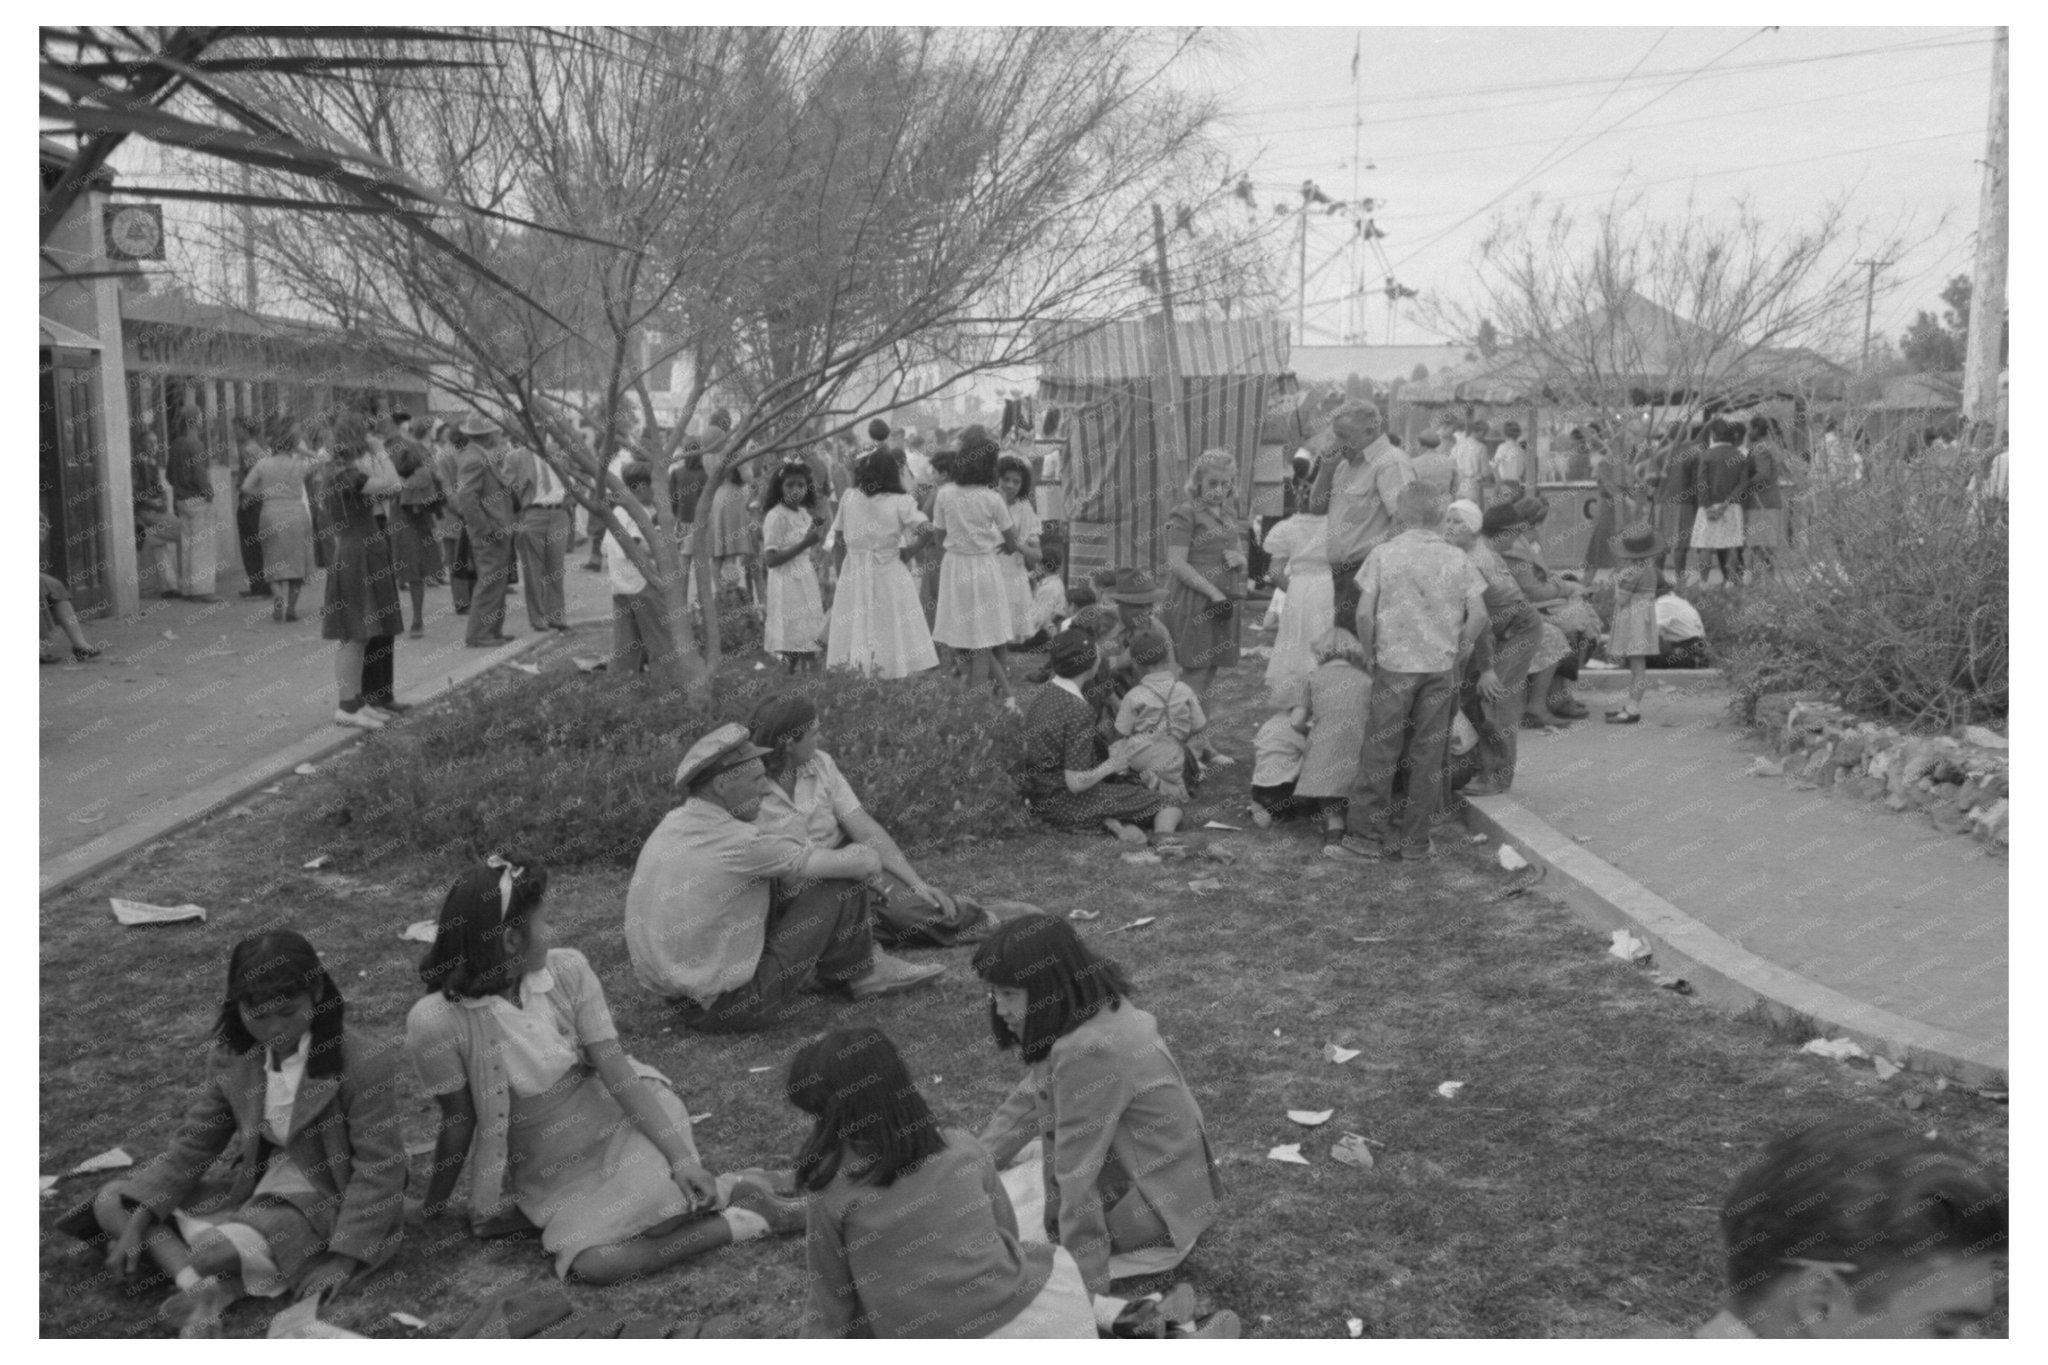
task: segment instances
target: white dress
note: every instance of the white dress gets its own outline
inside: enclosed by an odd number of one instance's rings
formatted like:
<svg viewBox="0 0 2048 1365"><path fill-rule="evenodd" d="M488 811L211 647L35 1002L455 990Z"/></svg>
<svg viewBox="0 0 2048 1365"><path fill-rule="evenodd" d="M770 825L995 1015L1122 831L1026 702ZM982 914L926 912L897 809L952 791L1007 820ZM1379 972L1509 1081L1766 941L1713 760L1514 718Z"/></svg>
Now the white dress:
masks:
<svg viewBox="0 0 2048 1365"><path fill-rule="evenodd" d="M775 653L801 653L817 651L826 626L818 575L810 555L805 552L766 572L764 650ZM811 527L808 514L779 503L765 516L762 530L764 550L788 550L801 542Z"/></svg>
<svg viewBox="0 0 2048 1365"><path fill-rule="evenodd" d="M1033 613L1033 595L1029 577L1029 570L1021 555L998 555L998 563L1007 583L1014 620L1011 640L1021 640L1030 636L1036 628L1031 624ZM1008 505L1019 546L1026 545L1041 533L1041 518L1031 502L1022 499Z"/></svg>
<svg viewBox="0 0 2048 1365"><path fill-rule="evenodd" d="M846 551L833 601L825 662L828 668L846 667L887 678L897 678L936 667L938 661L914 581L898 554L913 532L927 521L909 494L885 493L874 497L850 489L841 501L833 533L845 546Z"/></svg>
<svg viewBox="0 0 2048 1365"><path fill-rule="evenodd" d="M1009 644L1015 623L1008 587L998 552L1003 542L1002 532L1014 525L1008 508L994 488L948 484L938 488L933 505L933 524L945 533L933 639L958 649L985 649Z"/></svg>
<svg viewBox="0 0 2048 1365"><path fill-rule="evenodd" d="M1304 680L1315 667L1312 645L1334 625L1334 591L1328 563L1326 539L1327 518L1300 513L1277 524L1266 534L1265 549L1271 558L1284 561L1288 581L1283 612L1266 676L1269 689L1277 689Z"/></svg>

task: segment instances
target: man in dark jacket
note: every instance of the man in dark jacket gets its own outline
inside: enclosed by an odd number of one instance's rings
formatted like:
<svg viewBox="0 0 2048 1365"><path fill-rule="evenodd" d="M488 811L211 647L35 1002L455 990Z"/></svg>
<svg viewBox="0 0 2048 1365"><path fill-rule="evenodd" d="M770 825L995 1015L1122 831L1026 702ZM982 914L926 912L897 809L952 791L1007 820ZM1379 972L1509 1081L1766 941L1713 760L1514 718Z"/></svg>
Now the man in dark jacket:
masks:
<svg viewBox="0 0 2048 1365"><path fill-rule="evenodd" d="M200 431L201 414L198 408L190 405L181 411L178 430L169 447L168 473L182 534L181 596L200 603L216 603L217 548L212 485L206 450Z"/></svg>

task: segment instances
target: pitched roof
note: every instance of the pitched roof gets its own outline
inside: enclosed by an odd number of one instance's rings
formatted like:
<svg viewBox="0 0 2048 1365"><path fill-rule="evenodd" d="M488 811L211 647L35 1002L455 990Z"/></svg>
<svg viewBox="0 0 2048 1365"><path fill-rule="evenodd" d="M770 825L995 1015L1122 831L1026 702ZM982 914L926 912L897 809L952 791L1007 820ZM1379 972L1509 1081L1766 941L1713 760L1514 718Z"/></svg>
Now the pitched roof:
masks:
<svg viewBox="0 0 2048 1365"><path fill-rule="evenodd" d="M1300 380L1340 383L1353 376L1380 384L1409 379L1417 365L1425 366L1433 379L1438 371L1477 360L1477 351L1466 345L1305 345L1293 347L1289 363Z"/></svg>

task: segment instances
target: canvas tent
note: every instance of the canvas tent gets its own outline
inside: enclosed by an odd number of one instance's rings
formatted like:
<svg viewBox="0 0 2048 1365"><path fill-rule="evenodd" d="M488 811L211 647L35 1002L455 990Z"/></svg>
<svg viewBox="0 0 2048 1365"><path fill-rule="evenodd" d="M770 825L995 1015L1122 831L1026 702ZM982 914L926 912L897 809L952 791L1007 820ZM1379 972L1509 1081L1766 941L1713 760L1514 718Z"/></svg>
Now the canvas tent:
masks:
<svg viewBox="0 0 2048 1365"><path fill-rule="evenodd" d="M1158 321L1129 321L1088 328L1073 327L1044 345L1039 387L1040 407L1059 407L1067 443L1068 578L1108 565L1142 568L1157 575L1164 570L1164 525L1183 493L1187 468L1171 452L1161 418L1166 407L1165 358L1156 353L1166 337ZM1247 515L1261 424L1288 360L1287 328L1280 320L1197 320L1177 324L1173 338L1184 459L1215 447L1229 450L1239 463L1240 515Z"/></svg>

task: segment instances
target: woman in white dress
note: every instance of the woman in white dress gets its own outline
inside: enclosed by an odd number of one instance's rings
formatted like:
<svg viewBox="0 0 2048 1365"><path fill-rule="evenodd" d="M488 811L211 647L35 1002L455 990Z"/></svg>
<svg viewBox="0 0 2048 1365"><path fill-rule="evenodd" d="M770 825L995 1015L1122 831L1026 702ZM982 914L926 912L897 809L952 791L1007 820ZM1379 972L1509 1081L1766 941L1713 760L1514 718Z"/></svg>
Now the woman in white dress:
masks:
<svg viewBox="0 0 2048 1365"><path fill-rule="evenodd" d="M1301 512L1278 523L1268 532L1264 547L1273 564L1268 576L1285 591L1285 601L1267 673L1267 685L1276 696L1286 688L1305 680L1316 666L1312 651L1313 643L1332 628L1334 621L1334 595L1327 557L1326 517Z"/></svg>
<svg viewBox="0 0 2048 1365"><path fill-rule="evenodd" d="M1015 621L1000 557L1020 554L1010 512L995 488L998 447L982 427L972 426L962 431L960 448L951 467L953 482L940 488L934 500L933 527L943 551L933 640L970 654L966 679L971 688L991 681L1014 707L1007 674L1007 648Z"/></svg>
<svg viewBox="0 0 2048 1365"><path fill-rule="evenodd" d="M903 487L903 458L894 450L882 446L856 462L853 487L842 497L832 534L838 579L831 610L825 663L828 668L846 667L886 678L897 678L936 667L938 659L915 584L904 558L922 548L930 523Z"/></svg>
<svg viewBox="0 0 2048 1365"><path fill-rule="evenodd" d="M1014 622L1010 643L1016 644L1032 635L1033 593L1030 576L1041 564L1041 520L1033 499L1033 477L1030 462L1007 452L999 458L997 486L1009 511L1020 552L1016 555L999 555L999 565L1006 581Z"/></svg>
<svg viewBox="0 0 2048 1365"><path fill-rule="evenodd" d="M761 561L766 572L764 649L784 657L790 672L815 670L820 644L826 625L819 579L809 552L824 539L826 522L817 514L818 495L808 466L794 461L778 472L774 486L779 500L763 517Z"/></svg>

